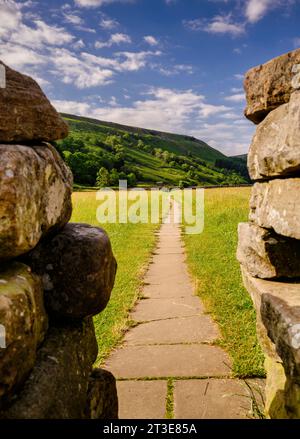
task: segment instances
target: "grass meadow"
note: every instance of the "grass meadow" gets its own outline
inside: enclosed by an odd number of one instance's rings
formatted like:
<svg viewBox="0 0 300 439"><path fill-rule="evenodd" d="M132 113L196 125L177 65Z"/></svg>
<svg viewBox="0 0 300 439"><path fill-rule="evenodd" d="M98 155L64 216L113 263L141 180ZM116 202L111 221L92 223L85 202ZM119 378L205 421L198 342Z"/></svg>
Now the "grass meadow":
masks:
<svg viewBox="0 0 300 439"><path fill-rule="evenodd" d="M96 316L94 320L99 349L99 354L97 359L97 363L102 363L113 348L122 340L124 333L131 323L128 318L128 314L138 298L142 282L144 272L148 264L149 259L155 246L156 239L155 232L160 225L154 224L99 224L96 218L96 211L100 203L96 198L96 192L77 192L73 194L73 213L71 221L87 223L96 226L102 226L108 233L111 241L114 254L117 260L118 266L117 274L115 284L109 304L103 312Z"/></svg>
<svg viewBox="0 0 300 439"><path fill-rule="evenodd" d="M203 234L193 235L183 235L186 247L188 265L197 285L197 293L203 301L207 310L217 322L223 336L219 344L228 351L233 360L233 374L238 377L264 376L263 356L256 337L255 312L249 295L243 287L239 265L236 259L237 235L237 224L248 219L250 188L221 188L205 190L205 225ZM106 309L99 315L95 317L95 325L99 348L98 364L103 362L111 350L121 342L125 332L132 323L128 318L129 313L138 298L141 289L143 276L156 242L156 232L160 224L103 224L104 229L108 232L118 264L117 276L111 299ZM73 195L74 208L72 222L84 222L97 226L101 226L96 219L96 210L99 204L95 192L78 192Z"/></svg>
<svg viewBox="0 0 300 439"><path fill-rule="evenodd" d="M250 296L243 286L239 265L236 259L237 235L237 226L239 222L247 221L249 206L250 188L222 188L205 190L205 220L204 233L197 235L184 235L187 255L187 261L191 272L197 283L197 293L203 301L207 310L217 322L221 331L223 339L219 344L229 352L233 360L233 374L238 377L265 376L263 365L263 355L256 336L256 317Z"/></svg>

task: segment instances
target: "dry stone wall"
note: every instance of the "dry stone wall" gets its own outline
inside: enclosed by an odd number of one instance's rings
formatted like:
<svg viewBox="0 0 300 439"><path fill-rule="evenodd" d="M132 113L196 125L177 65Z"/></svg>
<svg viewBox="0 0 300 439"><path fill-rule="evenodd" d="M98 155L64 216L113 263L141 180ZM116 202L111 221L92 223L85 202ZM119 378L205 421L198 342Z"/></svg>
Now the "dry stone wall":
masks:
<svg viewBox="0 0 300 439"><path fill-rule="evenodd" d="M258 125L248 156L248 169L254 183L250 204L249 223L239 224L239 240L237 257L241 265L244 283L253 300L257 315L257 333L266 358L265 365L267 374L266 395L266 415L271 418L300 418L300 90L300 48L252 69L246 75L244 84L247 98L246 116Z"/></svg>
<svg viewBox="0 0 300 439"><path fill-rule="evenodd" d="M0 419L89 419L118 418L118 405L115 379L109 372L93 368L98 351L92 317L107 306L114 283L117 266L109 239L104 230L84 224L68 224L72 211L71 197L72 189L72 174L50 142L65 137L68 133L68 127L53 107L34 80L11 69L0 61L0 67L5 77L0 80Z"/></svg>

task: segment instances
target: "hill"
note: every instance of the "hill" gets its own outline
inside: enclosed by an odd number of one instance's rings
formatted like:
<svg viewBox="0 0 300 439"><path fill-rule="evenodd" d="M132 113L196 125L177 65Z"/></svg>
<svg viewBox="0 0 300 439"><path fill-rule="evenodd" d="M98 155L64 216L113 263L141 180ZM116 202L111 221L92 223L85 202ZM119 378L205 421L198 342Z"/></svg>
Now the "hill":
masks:
<svg viewBox="0 0 300 439"><path fill-rule="evenodd" d="M169 186L214 185L243 184L247 182L247 175L241 165L241 161L229 158L204 142L193 137L128 126L67 114L61 114L70 126L70 135L64 140L57 142L56 146L73 171L75 183L82 185L95 186L97 178L100 186L117 185L119 179L127 179L131 186L138 184L144 186L151 186L159 182Z"/></svg>
<svg viewBox="0 0 300 439"><path fill-rule="evenodd" d="M242 155L231 156L230 158L235 160L236 159L243 160L241 161L247 162L247 156L249 155L245 154L240 154Z"/></svg>

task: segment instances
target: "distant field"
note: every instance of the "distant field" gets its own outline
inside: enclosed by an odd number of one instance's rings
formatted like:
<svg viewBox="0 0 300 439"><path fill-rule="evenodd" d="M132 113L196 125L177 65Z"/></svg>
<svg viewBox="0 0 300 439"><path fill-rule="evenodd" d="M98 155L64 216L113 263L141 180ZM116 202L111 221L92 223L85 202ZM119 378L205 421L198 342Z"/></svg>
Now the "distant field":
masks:
<svg viewBox="0 0 300 439"><path fill-rule="evenodd" d="M224 339L222 346L229 352L233 359L233 373L240 377L264 376L263 356L256 337L255 313L249 295L243 286L239 266L235 256L237 243L237 226L240 221L247 221L249 206L250 188L224 188L205 190L205 225L204 232L199 235L186 235L184 239L186 244L188 263L192 273L197 280L198 293L204 302L207 309L213 316L218 323Z"/></svg>
<svg viewBox="0 0 300 439"><path fill-rule="evenodd" d="M107 307L100 315L96 316L94 321L99 348L99 353L97 361L101 363L112 349L121 341L125 331L131 323L128 320L128 312L133 306L138 297L142 281L143 273L155 244L155 231L159 225L143 224L106 224L102 226L108 233L112 243L113 251L118 263L118 267L116 280L111 299ZM97 226L101 226L96 219L96 210L99 205L99 201L97 201L95 192L78 192L73 194L73 215L71 221L76 222L83 222Z"/></svg>

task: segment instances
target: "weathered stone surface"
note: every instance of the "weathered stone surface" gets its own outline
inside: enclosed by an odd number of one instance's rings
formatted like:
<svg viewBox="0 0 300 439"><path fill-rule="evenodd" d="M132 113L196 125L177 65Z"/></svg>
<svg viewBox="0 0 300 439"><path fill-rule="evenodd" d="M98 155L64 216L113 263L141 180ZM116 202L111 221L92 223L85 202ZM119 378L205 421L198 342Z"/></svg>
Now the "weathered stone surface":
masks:
<svg viewBox="0 0 300 439"><path fill-rule="evenodd" d="M202 344L179 344L181 345L127 346L113 352L104 367L112 372L117 379L126 378L146 378L153 377L157 378L170 377L185 377L222 376L231 376L231 361L227 354L219 347Z"/></svg>
<svg viewBox="0 0 300 439"><path fill-rule="evenodd" d="M37 347L43 340L47 327L47 317L45 313L43 302L43 294L41 282L37 276L32 274L29 267L19 263L13 263L8 267L1 267L0 276L0 323L4 328L2 348L0 348L0 408L8 402L14 391L16 391L26 378L33 367L35 362Z"/></svg>
<svg viewBox="0 0 300 439"><path fill-rule="evenodd" d="M220 334L217 326L208 315L202 315L200 316L196 316L177 318L172 318L144 323L138 325L125 335L124 342L129 345L163 344L212 342L219 338ZM159 303L157 305L159 308Z"/></svg>
<svg viewBox="0 0 300 439"><path fill-rule="evenodd" d="M167 382L168 381L156 380L141 381L130 380L126 381L118 381L117 385L119 400L119 419L164 419L166 414Z"/></svg>
<svg viewBox="0 0 300 439"><path fill-rule="evenodd" d="M300 321L300 283L291 283L270 281L254 278L242 268L243 277L245 285L252 297L256 308L259 325L258 333L260 342L266 355L265 367L267 372L266 399L266 412L272 418L293 418L298 419L300 415Z"/></svg>
<svg viewBox="0 0 300 439"><path fill-rule="evenodd" d="M238 229L239 240L237 252L237 258L240 262L252 276L266 279L284 277L291 278L300 277L300 241L293 239L280 236L270 230L265 229L250 223L240 223Z"/></svg>
<svg viewBox="0 0 300 439"><path fill-rule="evenodd" d="M98 349L92 319L87 319L73 326L63 327L51 327L42 346L39 351L36 364L20 392L7 410L0 412L0 418L13 419L81 419L86 417L85 413L86 407L89 378L92 369L92 365L96 358Z"/></svg>
<svg viewBox="0 0 300 439"><path fill-rule="evenodd" d="M116 381L114 377L110 372L103 369L94 369L89 379L89 384L87 397L86 416L89 419L118 419L118 399Z"/></svg>
<svg viewBox="0 0 300 439"><path fill-rule="evenodd" d="M72 173L64 163L55 149L49 143L42 146L31 147L16 145L0 145L0 260L12 258L24 253L34 248L42 236L53 230L57 230L65 225L69 221L72 210L71 200L72 184Z"/></svg>
<svg viewBox="0 0 300 439"><path fill-rule="evenodd" d="M267 372L266 395L265 411L267 416L272 419L300 419L300 393L299 376L294 377L286 374L282 363L278 362L271 358L266 357L265 364L265 368Z"/></svg>
<svg viewBox="0 0 300 439"><path fill-rule="evenodd" d="M247 104L245 111L245 116L256 124L261 122L269 112L281 105L289 102L291 94L300 87L299 74L296 73L300 71L296 66L300 64L300 49L282 55L262 65L253 68L247 72L245 77L244 86L246 92Z"/></svg>
<svg viewBox="0 0 300 439"><path fill-rule="evenodd" d="M252 396L244 381L233 379L203 379L201 380L185 380L175 381L174 388L174 415L175 419L248 419L254 416L251 405L253 394L261 410L262 397L264 390L263 382L256 380L246 380L252 392Z"/></svg>
<svg viewBox="0 0 300 439"><path fill-rule="evenodd" d="M252 180L259 180L279 176L292 175L300 171L300 91L297 91L292 95L289 103L281 106L270 113L262 123L258 126L249 151L248 158L248 167L250 176Z"/></svg>
<svg viewBox="0 0 300 439"><path fill-rule="evenodd" d="M267 375L265 394L265 411L267 416L272 419L284 419L288 418L287 411L285 407L285 388L287 380L283 366L281 362L279 362L272 358L266 356L264 365Z"/></svg>
<svg viewBox="0 0 300 439"><path fill-rule="evenodd" d="M8 143L52 141L66 137L68 134L68 126L54 108L49 101L39 86L33 79L10 68L0 61L0 65L5 66L6 76L6 88L0 88L0 142Z"/></svg>
<svg viewBox="0 0 300 439"><path fill-rule="evenodd" d="M267 331L267 335L271 342L276 347L276 351L279 355L283 363L288 375L298 374L300 377L300 283L293 283L263 280L252 277L246 270L242 269L244 283L246 287L253 299L257 313L261 315L262 322Z"/></svg>
<svg viewBox="0 0 300 439"><path fill-rule="evenodd" d="M278 234L292 238L300 239L300 205L299 201L300 185L300 178L292 178L287 180L277 179L264 183L256 183L252 190L252 195L250 203L250 213L249 220L262 227L272 229Z"/></svg>
<svg viewBox="0 0 300 439"><path fill-rule="evenodd" d="M285 406L287 413L289 419L300 419L300 391L299 376L295 378L289 378L288 376L287 382L285 386Z"/></svg>
<svg viewBox="0 0 300 439"><path fill-rule="evenodd" d="M281 291L281 294L274 294L272 289L270 293L264 292L262 297L261 310L262 321L267 329L268 335L276 347L276 350L282 360L287 376L296 377L300 380L300 284L285 284Z"/></svg>
<svg viewBox="0 0 300 439"><path fill-rule="evenodd" d="M33 271L41 276L44 284L46 309L50 313L59 317L81 318L99 313L106 307L114 282L116 271L116 262L112 252L110 241L106 233L103 229L84 224L69 223L56 235L47 237L39 243L35 249L22 258L31 267Z"/></svg>
<svg viewBox="0 0 300 439"><path fill-rule="evenodd" d="M148 299L140 300L131 314L132 319L138 322L142 322L181 317L188 317L197 315L200 316L203 311L203 307L198 297L194 296L186 297L159 299Z"/></svg>
<svg viewBox="0 0 300 439"><path fill-rule="evenodd" d="M242 272L244 284L252 298L257 312L257 316L262 322L263 327L268 329L266 329L265 337L259 341L269 340L269 345L273 347L269 350L267 346L262 346L268 355L272 357L275 353L275 357L278 361L280 357L274 352L276 341L274 337L271 337L269 332L271 327L269 323L267 324L267 310L270 314L269 306L271 300L274 306L272 309L280 309L281 316L289 326L290 323L292 327L287 326L291 345L297 342L299 336L300 340L300 326L297 327L297 320L299 317L298 313L300 308L300 283L295 283L272 281L255 278L248 273L243 267ZM281 330L278 326L277 331ZM298 327L299 332L296 332ZM277 345L276 350L278 352Z"/></svg>

